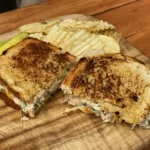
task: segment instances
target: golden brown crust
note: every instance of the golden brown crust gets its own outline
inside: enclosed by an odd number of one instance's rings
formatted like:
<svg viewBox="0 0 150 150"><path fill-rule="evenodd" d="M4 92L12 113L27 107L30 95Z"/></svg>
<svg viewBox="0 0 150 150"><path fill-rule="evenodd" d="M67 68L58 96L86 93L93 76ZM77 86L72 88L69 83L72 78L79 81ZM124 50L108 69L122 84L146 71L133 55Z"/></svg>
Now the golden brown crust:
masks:
<svg viewBox="0 0 150 150"><path fill-rule="evenodd" d="M68 94L72 94L96 103L101 103L105 109L105 110L109 111L113 111L114 115L123 119L117 114L122 112L122 110L126 110L126 121L131 122L137 122L145 117L139 117L144 116L148 113L149 109L150 101L146 101L146 98L143 99L143 94L146 94L145 89L150 87L150 69L141 62L133 58L125 56L121 54L107 54L107 55L89 58L84 59L79 61L74 69L66 78L62 83L61 88ZM132 118L131 121L129 118ZM140 106L141 104L141 108L139 108ZM136 119L136 115L138 116ZM129 116L130 113L130 117Z"/></svg>
<svg viewBox="0 0 150 150"><path fill-rule="evenodd" d="M12 92L14 96L19 97L19 93L14 90L10 87L8 87L6 82L1 79L0 80L0 84L5 86L5 88L6 86L8 90L11 94Z"/></svg>
<svg viewBox="0 0 150 150"><path fill-rule="evenodd" d="M33 38L27 38L23 40L23 41L16 45L10 48L5 55L1 56L0 69L0 77L7 87L16 93L18 93L17 96L18 97L26 101L32 101L32 98L38 94L42 93L57 77L58 75L61 76L64 74L66 67L72 63L75 59L75 57L68 53L62 53L59 48L58 48L47 43Z"/></svg>
<svg viewBox="0 0 150 150"><path fill-rule="evenodd" d="M87 62L86 58L81 58L75 66L74 68L63 81L63 85L67 85L72 84L70 83L75 81L73 81L74 79L74 75L78 74L79 70L83 67L82 66L84 67L84 64L88 63Z"/></svg>
<svg viewBox="0 0 150 150"><path fill-rule="evenodd" d="M134 62L139 63L145 67L145 65L140 61L133 58L128 57L120 54L109 54L99 57L89 58L84 58L79 61L76 65L74 69L65 79L63 82L63 85L69 85L73 90L73 88L84 87L86 95L88 94L89 97L94 98L103 98L105 97L114 98L110 96L112 96L113 95L108 93L108 90L112 91L114 86L118 87L122 84L120 74L121 76L121 70L118 75L117 76L115 71L119 71L116 69L120 69L118 67L121 69L125 69L121 67L124 65L127 66L128 64ZM96 79L96 81L100 82L101 83L101 87L99 87L95 84L90 83L88 79L90 77ZM116 103L119 103L124 100L120 98L119 99L119 94L117 99L116 97ZM107 83L110 83L106 86L105 86L102 84L103 80L106 80L107 78ZM93 93L88 92L86 92L91 89L96 92ZM133 92L131 97L136 101L135 99L134 92ZM104 96L97 94L101 92L105 94ZM116 92L119 93L119 89L116 89ZM125 71L122 75L126 74ZM126 95L128 92L130 91L126 91ZM128 79L129 78L126 78L126 82ZM137 90L139 89L141 88L137 88ZM112 82L115 81L115 83ZM139 87L141 87L140 84ZM127 70L130 71L132 70ZM118 85L113 85L116 84Z"/></svg>

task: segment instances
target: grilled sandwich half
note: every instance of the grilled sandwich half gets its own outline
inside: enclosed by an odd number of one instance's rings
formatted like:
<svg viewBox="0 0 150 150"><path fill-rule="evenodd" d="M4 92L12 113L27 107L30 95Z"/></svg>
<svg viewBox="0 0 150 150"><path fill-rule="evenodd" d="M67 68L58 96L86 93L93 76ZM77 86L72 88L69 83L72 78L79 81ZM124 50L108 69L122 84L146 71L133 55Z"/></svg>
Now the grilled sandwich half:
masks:
<svg viewBox="0 0 150 150"><path fill-rule="evenodd" d="M75 57L68 53L62 53L60 49L56 47L39 40L31 38L27 38L23 40L23 41L7 50L7 54L0 56L0 98L6 101L6 103L16 108L20 107L23 113L30 117L34 117L40 108L46 101L50 99L52 94L58 89L60 84L70 69L73 65L75 61Z"/></svg>
<svg viewBox="0 0 150 150"><path fill-rule="evenodd" d="M69 74L64 80L61 85L61 88L64 92L66 96L66 101L74 107L71 109L65 110L68 112L74 110L79 109L86 113L93 114L97 116L101 117L104 122L115 122L119 123L123 122L123 121L134 125L138 124L142 127L149 128L150 116L149 112L150 108L150 69L143 63L133 58L125 56L121 54L107 54L107 55L85 58L80 59L73 70Z"/></svg>

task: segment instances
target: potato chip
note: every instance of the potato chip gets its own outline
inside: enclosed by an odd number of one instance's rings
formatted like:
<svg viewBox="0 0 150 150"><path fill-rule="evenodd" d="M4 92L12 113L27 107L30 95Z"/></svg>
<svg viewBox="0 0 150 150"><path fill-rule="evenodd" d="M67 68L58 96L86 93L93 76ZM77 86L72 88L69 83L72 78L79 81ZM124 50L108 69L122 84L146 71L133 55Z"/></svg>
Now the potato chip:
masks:
<svg viewBox="0 0 150 150"><path fill-rule="evenodd" d="M79 31L81 32L78 32L74 35L71 37L70 41L69 41L62 46L62 49L69 52L74 55L78 57L84 53L84 52L89 50L92 49L102 49L107 53L116 53L120 52L120 48L119 45L113 38L102 35L90 34L84 31L83 32ZM87 34L87 38L86 36Z"/></svg>
<svg viewBox="0 0 150 150"><path fill-rule="evenodd" d="M30 25L24 26L25 28L23 29L32 29L32 32L35 25L37 25L36 29L33 31L38 31L37 33L31 34L30 33L30 37L32 37L37 38L54 45L62 48L62 51L66 52L66 51L78 57L84 57L87 53L89 50L94 49L101 49L106 53L116 53L120 52L119 42L120 38L120 34L114 31L114 26L103 21L80 21L69 19L62 21L58 20L49 22L45 24L41 24L37 23ZM28 30L28 32L31 31L31 30ZM44 30L44 35L43 33ZM104 35L99 35L102 34Z"/></svg>
<svg viewBox="0 0 150 150"><path fill-rule="evenodd" d="M92 49L88 51L85 52L87 53L83 54L85 55L83 56L90 57L96 56L103 55L105 54L104 50L100 49ZM82 57L82 56L81 55L81 57Z"/></svg>
<svg viewBox="0 0 150 150"><path fill-rule="evenodd" d="M19 28L20 32L35 33L43 33L47 34L47 33L53 25L57 24L61 21L59 20L54 20L56 21L44 22L40 23L38 22L24 25Z"/></svg>
<svg viewBox="0 0 150 150"><path fill-rule="evenodd" d="M59 46L57 47L61 47L62 44L63 46L62 42L67 41L68 41L68 40L73 33L71 32L67 32L61 29L61 27L60 29L58 25L54 25L50 30L49 33L42 39L46 42L49 42L53 44Z"/></svg>
<svg viewBox="0 0 150 150"><path fill-rule="evenodd" d="M40 40L44 41L44 40L46 36L47 35L42 35L41 39Z"/></svg>
<svg viewBox="0 0 150 150"><path fill-rule="evenodd" d="M40 23L33 23L25 25L24 25L19 28L20 32L33 33L41 33L39 32L44 33L46 28L46 24Z"/></svg>
<svg viewBox="0 0 150 150"><path fill-rule="evenodd" d="M59 37L58 36L58 32L59 28L57 25L54 25L49 31L49 33L45 36L44 41L46 42L50 42L51 43L55 42L54 39L55 38Z"/></svg>
<svg viewBox="0 0 150 150"><path fill-rule="evenodd" d="M41 40L43 36L43 34L41 33L32 33L34 34L30 34L29 37L35 38Z"/></svg>
<svg viewBox="0 0 150 150"><path fill-rule="evenodd" d="M83 41L82 40L87 38L87 36L88 36L84 30L81 30L77 32L67 41L66 41L62 48L68 50L69 49L73 49L73 46L74 48L77 44L78 46L79 41Z"/></svg>
<svg viewBox="0 0 150 150"><path fill-rule="evenodd" d="M69 31L74 30L72 31L76 30L83 29L94 33L102 30L115 29L115 27L113 25L103 21L102 20L98 21L81 21L69 19L67 19L59 23L59 25L62 29L67 30L71 30Z"/></svg>
<svg viewBox="0 0 150 150"><path fill-rule="evenodd" d="M72 32L68 32L64 31L64 33L63 31L58 40L58 46L61 47L65 44L63 43L67 41L73 36L74 33Z"/></svg>
<svg viewBox="0 0 150 150"><path fill-rule="evenodd" d="M105 31L100 31L100 34L108 36L113 38L113 40L114 38L116 42L119 42L121 40L122 34L117 32L114 30L103 30Z"/></svg>
<svg viewBox="0 0 150 150"><path fill-rule="evenodd" d="M81 43L80 41L80 44L79 44L75 47L72 49L70 50L74 53L77 53L78 55L78 52L81 53L77 50L81 49L83 49L79 51L84 51L82 50L86 49L84 50L89 49L87 48L92 45L89 43L92 43L90 42L94 40L94 35L90 35L92 36L88 36L90 37L86 39Z"/></svg>
<svg viewBox="0 0 150 150"><path fill-rule="evenodd" d="M62 51L66 52L66 51L78 57L80 57L85 56L86 52L92 49L100 49L104 50L105 53L116 53L120 52L119 42L118 44L112 37L108 37L104 35L101 35L87 32L86 30L79 30L75 32L71 31L65 30L59 27L59 25L58 24L53 26L43 40L47 42L49 42L54 45L62 48Z"/></svg>
<svg viewBox="0 0 150 150"><path fill-rule="evenodd" d="M105 45L101 48L107 53L119 53L120 52L120 48L119 43L116 42L113 38L103 35L99 35L100 39L104 44Z"/></svg>
<svg viewBox="0 0 150 150"><path fill-rule="evenodd" d="M73 50L70 51L76 56L79 57L84 54L88 51L92 49L100 49L104 46L103 42L99 40L96 36L90 36L92 37L88 37L85 41L86 42L81 42L77 44L79 44L77 48L76 46Z"/></svg>
<svg viewBox="0 0 150 150"><path fill-rule="evenodd" d="M55 25L59 24L60 22L60 20L55 20L53 21L47 22L46 28L45 29L45 33L48 34L49 30Z"/></svg>

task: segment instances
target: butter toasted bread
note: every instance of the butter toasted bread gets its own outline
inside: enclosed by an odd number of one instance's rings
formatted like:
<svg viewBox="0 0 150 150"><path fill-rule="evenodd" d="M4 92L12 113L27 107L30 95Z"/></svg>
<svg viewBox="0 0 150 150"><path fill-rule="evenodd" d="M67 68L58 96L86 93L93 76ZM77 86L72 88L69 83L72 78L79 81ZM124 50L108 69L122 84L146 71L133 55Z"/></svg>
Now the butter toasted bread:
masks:
<svg viewBox="0 0 150 150"><path fill-rule="evenodd" d="M66 99L68 103L87 113L93 113L97 116L99 116L106 122L120 122L124 121L131 124L139 124L143 122L148 114L150 109L150 68L140 61L122 54L105 54L107 55L100 56L83 58L77 63L75 67L64 80L61 85L61 88L67 96L66 95Z"/></svg>
<svg viewBox="0 0 150 150"><path fill-rule="evenodd" d="M23 112L33 118L35 114L40 108L51 96L59 87L59 85L67 74L72 65L74 64L75 58L74 56L68 53L62 53L60 49L56 47L39 40L32 38L26 38L21 42L7 50L5 55L0 56L1 61L0 62L0 91L3 93L16 104L19 105Z"/></svg>

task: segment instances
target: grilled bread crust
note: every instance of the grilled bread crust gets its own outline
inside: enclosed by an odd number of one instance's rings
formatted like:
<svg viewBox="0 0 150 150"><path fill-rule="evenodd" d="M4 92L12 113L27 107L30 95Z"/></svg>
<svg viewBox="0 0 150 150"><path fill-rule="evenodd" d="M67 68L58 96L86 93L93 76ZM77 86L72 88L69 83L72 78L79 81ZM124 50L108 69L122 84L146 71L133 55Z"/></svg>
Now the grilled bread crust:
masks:
<svg viewBox="0 0 150 150"><path fill-rule="evenodd" d="M138 123L144 120L147 115L149 111L150 101L150 68L140 61L130 57L119 54L108 54L102 56L87 58L83 58L77 63L75 67L65 79L61 85L61 89L65 92L64 93L73 95L83 99L83 98L89 101L100 104L106 112L110 112L113 116L116 121L119 122L124 121L130 123Z"/></svg>
<svg viewBox="0 0 150 150"><path fill-rule="evenodd" d="M13 103L15 102L13 101L7 97L4 93L0 93L0 100L2 100L9 106L15 109L20 109L20 108L17 104Z"/></svg>
<svg viewBox="0 0 150 150"><path fill-rule="evenodd" d="M74 62L75 58L74 56L69 54L70 53L62 53L60 49L52 45L36 39L32 38L26 38L21 42L7 50L6 54L1 56L0 59L1 59L0 64L0 82L1 84L6 86L15 96L27 102L32 102L34 97L41 94L47 89L49 85L51 85L52 81L57 79L57 77L59 77L63 76L67 66Z"/></svg>

